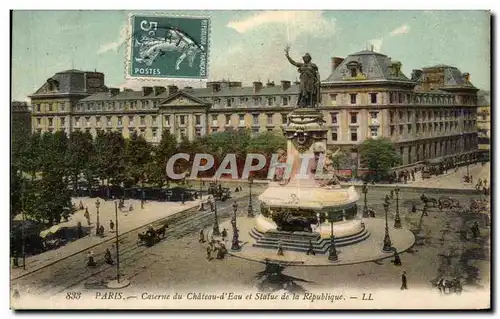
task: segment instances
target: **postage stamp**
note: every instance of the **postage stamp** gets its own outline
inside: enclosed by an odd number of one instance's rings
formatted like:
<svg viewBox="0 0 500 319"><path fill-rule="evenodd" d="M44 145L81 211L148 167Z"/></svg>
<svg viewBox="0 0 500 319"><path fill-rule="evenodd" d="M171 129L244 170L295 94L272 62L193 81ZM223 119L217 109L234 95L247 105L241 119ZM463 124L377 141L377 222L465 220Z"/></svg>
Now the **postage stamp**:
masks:
<svg viewBox="0 0 500 319"><path fill-rule="evenodd" d="M131 15L129 29L131 33L129 39L128 69L128 76L142 78L183 78L206 79L208 75L208 63L210 18L206 17L193 17L150 15Z"/></svg>

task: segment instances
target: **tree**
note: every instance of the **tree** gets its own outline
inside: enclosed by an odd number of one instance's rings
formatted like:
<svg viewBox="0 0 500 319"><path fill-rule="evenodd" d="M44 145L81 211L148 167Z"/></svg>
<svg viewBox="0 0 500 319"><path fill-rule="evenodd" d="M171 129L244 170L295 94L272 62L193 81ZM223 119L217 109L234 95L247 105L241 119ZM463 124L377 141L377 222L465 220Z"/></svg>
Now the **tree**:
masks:
<svg viewBox="0 0 500 319"><path fill-rule="evenodd" d="M22 157L20 160L20 166L22 171L31 174L31 180L34 181L37 173L41 170L43 149L41 143L41 133L33 133L30 138L22 152Z"/></svg>
<svg viewBox="0 0 500 319"><path fill-rule="evenodd" d="M109 188L110 182L117 184L125 180L125 162L124 158L125 144L125 140L120 132L98 132L95 141L95 151L96 155L94 165L95 163L97 173L102 182L106 181L107 194L105 196L110 197Z"/></svg>
<svg viewBox="0 0 500 319"><path fill-rule="evenodd" d="M269 166L271 161L272 155L277 153L280 150L286 150L287 146L287 142L286 137L282 134L274 131L272 132L265 132L261 133L256 136L251 138L248 143L246 149L247 153L256 153L264 155L266 158L266 165L263 169L258 172L254 172L254 177L265 178L267 177Z"/></svg>
<svg viewBox="0 0 500 319"><path fill-rule="evenodd" d="M72 178L75 192L77 188L79 177L82 173L88 178L92 178L92 159L94 152L94 148L92 136L90 132L72 131L69 137L67 157L68 173ZM87 179L89 186L89 191L91 186L91 179Z"/></svg>
<svg viewBox="0 0 500 319"><path fill-rule="evenodd" d="M140 181L144 182L146 171L146 166L152 161L151 146L143 137L134 132L130 138L126 141L125 146L125 159L126 175L126 179L132 181L135 186Z"/></svg>
<svg viewBox="0 0 500 319"><path fill-rule="evenodd" d="M376 181L379 181L386 176L387 176L389 171L392 167L400 162L400 157L397 153L391 141L385 138L380 138L376 139L367 139L359 146L359 153L361 158L361 162L364 167L368 168L371 174Z"/></svg>
<svg viewBox="0 0 500 319"><path fill-rule="evenodd" d="M148 175L151 180L161 188L166 180L168 188L170 180L166 174L166 165L170 157L176 153L177 149L177 141L174 135L171 134L169 130L165 129L162 133L161 141L158 146L154 149L154 153L153 160L154 164L150 164L147 169Z"/></svg>

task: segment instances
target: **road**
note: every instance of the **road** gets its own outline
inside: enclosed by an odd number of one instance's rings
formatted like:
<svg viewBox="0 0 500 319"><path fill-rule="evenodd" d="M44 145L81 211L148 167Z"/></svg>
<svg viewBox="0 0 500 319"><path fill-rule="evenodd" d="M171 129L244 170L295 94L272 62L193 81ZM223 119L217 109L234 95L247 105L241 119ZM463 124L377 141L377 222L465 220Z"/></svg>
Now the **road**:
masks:
<svg viewBox="0 0 500 319"><path fill-rule="evenodd" d="M229 258L221 263L207 263L204 258L204 246L197 243L198 230L212 226L214 219L213 213L193 210L164 219L170 226L166 234L166 239L152 247L137 246L137 234L146 228L124 235L120 240L120 261L123 277L131 279L136 287L154 287L163 289L186 288L195 286L214 287L222 284L224 288L233 286L238 289L255 285L255 273L263 270L263 266L236 258ZM448 268L440 255L459 249L458 256L463 256L467 250L464 242L460 241L458 232L460 228L467 227L473 217L465 219L450 212L441 213L436 210L431 210L425 219L423 236L426 243L401 256L413 286L430 287L429 281ZM21 293L54 296L73 289L103 289L103 282L116 276L116 267L104 264L103 259L104 250L109 247L114 254L114 248L108 243L92 248L98 264L97 268L89 269L86 265L86 251L21 278L12 281L12 285L17 287ZM347 287L351 285L367 287L380 285L380 280L388 284L398 284L399 274L394 272L394 266L388 261L384 263L367 263L345 267L331 267L317 268L291 267L287 270L288 274L313 282L320 286L338 285ZM408 228L416 218L415 214L407 213L413 201L418 204L421 191L402 190L399 195L403 222ZM367 197L368 205L376 209L378 219L383 215L382 200L387 193L387 189L375 188L369 190ZM218 214L221 221L231 216L233 200L218 204ZM446 195L459 200L463 206L467 206L470 199L479 197L479 195L457 194L450 193ZM467 261L461 257L452 262L459 271L467 271ZM239 215L244 216L249 198L241 198L237 200L240 208ZM488 280L489 274L482 273L483 266L477 266L481 274L479 280L483 282ZM484 256L485 260L481 256L481 265L489 262L489 256ZM254 207L259 207L258 200L254 198ZM440 197L438 195L426 193L426 196ZM363 205L362 193L358 205ZM486 229L488 225L480 225Z"/></svg>
<svg viewBox="0 0 500 319"><path fill-rule="evenodd" d="M111 250L114 260L116 260L114 240L83 251L79 253L54 264L10 281L12 287L18 287L19 291L25 291L31 294L53 296L82 283L90 287L103 286L104 281L116 276L116 266L107 265L104 261L104 253L107 247ZM172 215L154 224L160 224L167 223L169 227L166 232L166 238L156 245L162 245L169 241L178 239L214 224L214 213L209 211L201 212L195 208L187 211ZM120 268L122 269L121 274L127 267L138 264L144 256L148 254L149 247L138 244L138 233L146 231L147 227L143 227L135 231L130 232L119 237ZM217 210L220 221L232 215L234 199L217 203ZM88 251L93 251L98 266L91 268L86 265ZM236 200L240 207L246 206L248 202L248 196ZM258 206L256 197L253 202Z"/></svg>

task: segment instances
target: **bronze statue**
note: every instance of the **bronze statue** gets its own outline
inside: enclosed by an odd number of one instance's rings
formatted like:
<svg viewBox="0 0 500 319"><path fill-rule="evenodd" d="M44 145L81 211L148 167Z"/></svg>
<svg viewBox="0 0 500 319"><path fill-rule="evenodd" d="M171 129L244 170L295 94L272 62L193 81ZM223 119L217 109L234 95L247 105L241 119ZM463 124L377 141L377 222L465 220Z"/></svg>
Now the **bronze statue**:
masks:
<svg viewBox="0 0 500 319"><path fill-rule="evenodd" d="M312 59L308 52L303 57L303 63L297 62L292 59L289 55L289 51L290 47L288 45L285 49L285 55L289 62L293 65L297 67L300 74L300 91L297 103L298 108L313 108L321 102L320 87L320 78L319 71L317 65L311 62Z"/></svg>

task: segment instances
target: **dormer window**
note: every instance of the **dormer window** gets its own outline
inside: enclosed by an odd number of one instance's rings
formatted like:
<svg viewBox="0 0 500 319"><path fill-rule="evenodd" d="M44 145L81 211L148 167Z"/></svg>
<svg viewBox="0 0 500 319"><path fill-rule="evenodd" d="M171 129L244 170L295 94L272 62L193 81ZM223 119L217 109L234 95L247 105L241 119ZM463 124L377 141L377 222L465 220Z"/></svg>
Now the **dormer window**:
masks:
<svg viewBox="0 0 500 319"><path fill-rule="evenodd" d="M350 73L351 78L352 77L356 77L361 74L362 74L362 66L359 62L355 61L352 61L348 63L346 65Z"/></svg>

